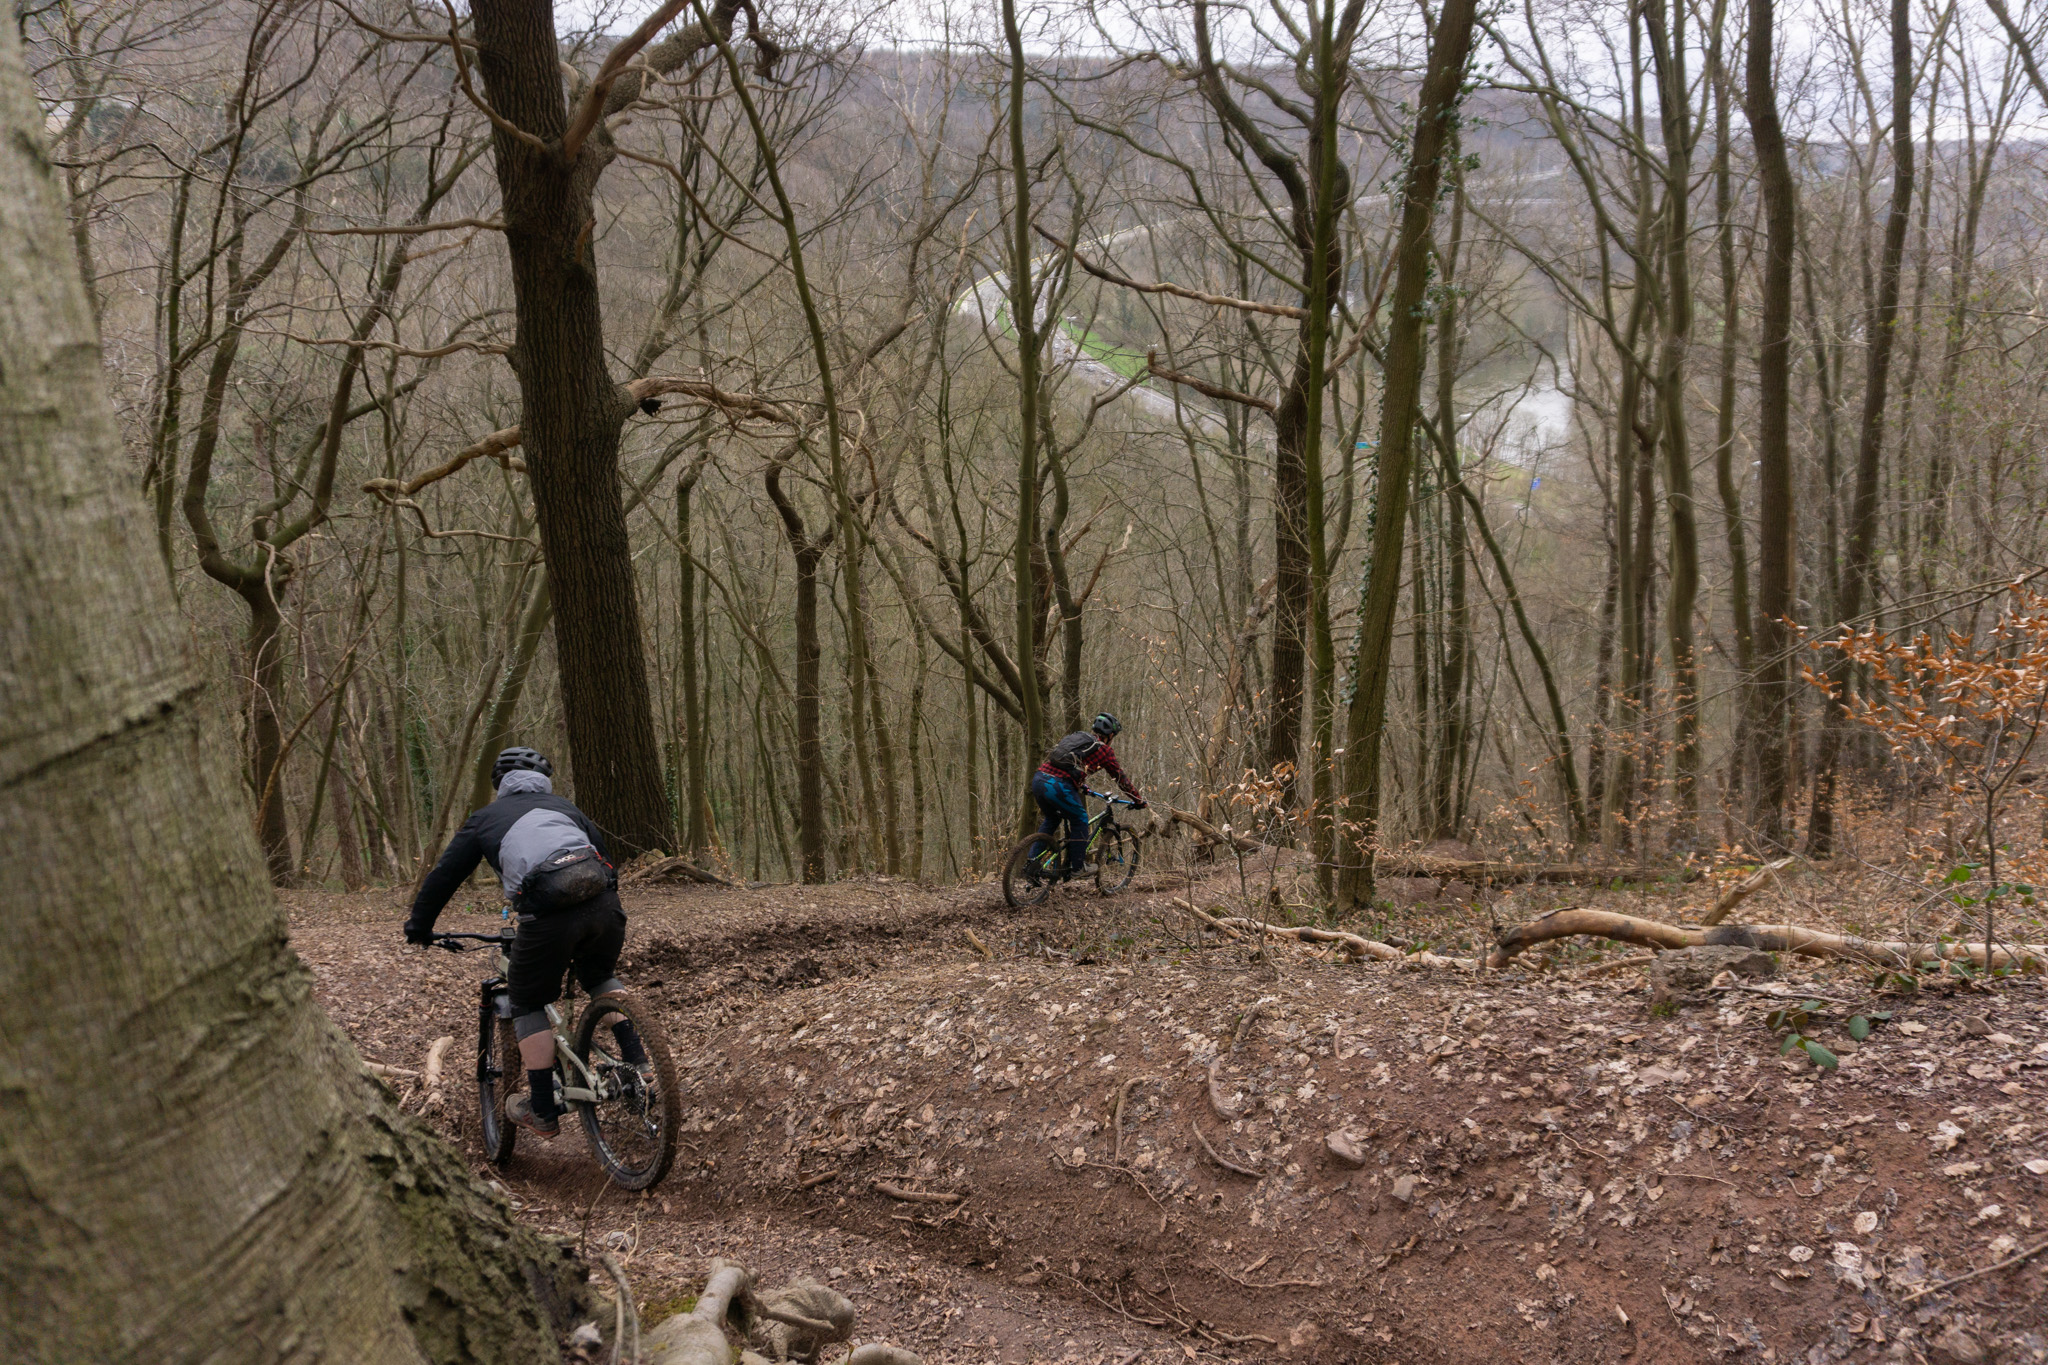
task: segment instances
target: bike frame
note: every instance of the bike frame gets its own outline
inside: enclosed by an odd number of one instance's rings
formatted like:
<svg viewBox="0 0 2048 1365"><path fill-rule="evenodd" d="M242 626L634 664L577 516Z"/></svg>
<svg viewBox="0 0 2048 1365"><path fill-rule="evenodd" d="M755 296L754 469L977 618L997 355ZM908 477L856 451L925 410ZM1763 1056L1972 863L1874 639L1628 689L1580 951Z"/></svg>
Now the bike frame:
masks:
<svg viewBox="0 0 2048 1365"><path fill-rule="evenodd" d="M597 1103L604 1098L598 1091L596 1074L575 1053L567 1032L566 1020L557 1005L550 1003L545 1009L554 1045L554 1068L561 1076L560 1094L564 1100ZM479 984L479 1013L482 1018L512 1018L509 994L509 940L502 935L440 935L436 941L453 948L446 940L467 938L495 945L494 974ZM572 1084L579 1076L583 1084Z"/></svg>
<svg viewBox="0 0 2048 1365"><path fill-rule="evenodd" d="M1090 818L1085 854L1094 854L1104 830L1121 828L1115 817L1115 810L1118 805L1129 806L1133 803L1126 799L1091 790L1086 791L1085 795L1105 802L1104 809ZM1065 849L1064 840L1054 840L1048 848L1040 852L1035 861L1041 869L1052 870L1056 862L1064 856Z"/></svg>

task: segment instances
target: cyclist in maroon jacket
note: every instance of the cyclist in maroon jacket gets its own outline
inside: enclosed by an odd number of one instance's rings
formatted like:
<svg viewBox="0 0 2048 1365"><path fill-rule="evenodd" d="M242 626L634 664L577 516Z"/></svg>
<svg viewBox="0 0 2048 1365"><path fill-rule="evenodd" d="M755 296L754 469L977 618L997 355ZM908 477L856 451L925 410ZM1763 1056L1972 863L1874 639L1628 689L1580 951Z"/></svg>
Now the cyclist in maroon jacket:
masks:
<svg viewBox="0 0 2048 1365"><path fill-rule="evenodd" d="M1074 732L1059 740L1031 778L1030 791L1041 812L1040 836L1052 837L1063 822L1067 828L1064 877L1071 879L1083 873L1088 839L1089 817L1083 795L1087 788L1087 774L1103 770L1131 797L1134 809L1144 809L1147 803L1119 764L1109 741L1122 729L1116 716L1104 711L1092 719L1090 732Z"/></svg>

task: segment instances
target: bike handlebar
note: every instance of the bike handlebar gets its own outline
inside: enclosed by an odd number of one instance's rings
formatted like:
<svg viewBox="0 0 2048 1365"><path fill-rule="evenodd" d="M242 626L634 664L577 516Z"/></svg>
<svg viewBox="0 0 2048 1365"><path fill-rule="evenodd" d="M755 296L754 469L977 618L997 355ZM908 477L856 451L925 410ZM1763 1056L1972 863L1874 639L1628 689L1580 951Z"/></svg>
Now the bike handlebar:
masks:
<svg viewBox="0 0 2048 1365"><path fill-rule="evenodd" d="M1119 805L1130 807L1137 805L1136 801L1128 798L1116 796L1088 788L1087 795L1113 805Z"/></svg>

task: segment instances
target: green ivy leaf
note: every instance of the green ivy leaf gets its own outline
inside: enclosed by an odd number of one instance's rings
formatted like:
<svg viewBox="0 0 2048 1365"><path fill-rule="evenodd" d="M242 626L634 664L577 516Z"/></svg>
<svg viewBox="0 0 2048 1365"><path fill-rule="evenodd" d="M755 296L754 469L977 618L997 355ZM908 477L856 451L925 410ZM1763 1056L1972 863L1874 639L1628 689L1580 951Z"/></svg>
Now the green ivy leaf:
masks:
<svg viewBox="0 0 2048 1365"><path fill-rule="evenodd" d="M1839 1067L1839 1061L1836 1055L1816 1041L1809 1039L1803 1039L1801 1044L1814 1065L1823 1069L1832 1069Z"/></svg>
<svg viewBox="0 0 2048 1365"><path fill-rule="evenodd" d="M1871 1021L1866 1017L1860 1014L1850 1018L1847 1022L1847 1030L1852 1039L1859 1042L1865 1040L1869 1035L1872 1029Z"/></svg>
<svg viewBox="0 0 2048 1365"><path fill-rule="evenodd" d="M1802 1037L1796 1031L1787 1035L1781 1046L1781 1055L1788 1055L1791 1050L1803 1041Z"/></svg>
<svg viewBox="0 0 2048 1365"><path fill-rule="evenodd" d="M1951 869L1943 880L1943 884L1948 885L1958 884L1969 880L1973 870L1972 865L1964 864Z"/></svg>

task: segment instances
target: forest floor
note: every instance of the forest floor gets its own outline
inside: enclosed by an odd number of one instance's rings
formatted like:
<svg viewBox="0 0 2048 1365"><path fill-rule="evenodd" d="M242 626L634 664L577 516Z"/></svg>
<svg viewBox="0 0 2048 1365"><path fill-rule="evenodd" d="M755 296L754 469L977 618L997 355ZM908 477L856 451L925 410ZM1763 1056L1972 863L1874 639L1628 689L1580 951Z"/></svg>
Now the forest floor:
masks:
<svg viewBox="0 0 2048 1365"><path fill-rule="evenodd" d="M1595 975L1588 944L1489 973L1337 962L1294 944L1217 940L1171 904L1176 896L1228 911L1265 894L1232 866L1150 872L1113 900L1065 887L1035 912L1010 911L992 883L936 889L879 877L819 886L626 888L631 934L621 975L660 1006L682 1073L688 1117L676 1168L654 1192L626 1196L602 1180L572 1125L548 1144L524 1135L505 1169L477 1168L539 1227L618 1254L649 1320L683 1306L715 1256L747 1265L766 1284L810 1274L846 1292L859 1310L858 1339L889 1339L940 1362L1136 1362L1283 1358L1333 1362L2048 1361L2048 1254L1938 1289L2048 1241L2048 981L1954 982L1877 1000L1869 971L1786 958L1780 981L1830 1003L1816 1032L1841 1058L1831 1072L1782 1056L1763 1015L1784 1002L1738 989L1656 1015L1637 969ZM476 1157L475 1101L467 1077L481 960L403 947L398 893L288 893L291 932L328 1008L367 1058L417 1070L435 1037L453 1035L445 1099L397 1090ZM1522 888L1506 899L1422 880L1387 887L1398 908L1373 933L1454 946L1567 902L1679 921L1697 913L1712 884ZM1885 887L1809 874L1757 896L1735 918L1874 932ZM441 927L484 931L496 920L487 887L473 882ZM1852 1005L1892 1011L1860 1046L1843 1029ZM1347 1128L1366 1164L1346 1165L1324 1143ZM952 1204L894 1199L876 1185L965 1197Z"/></svg>

